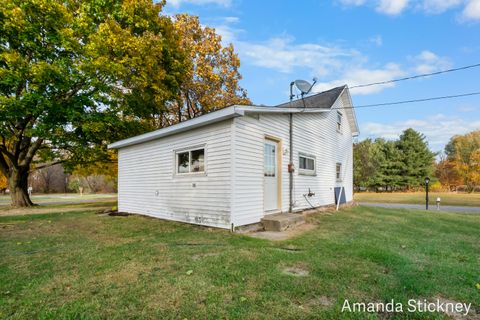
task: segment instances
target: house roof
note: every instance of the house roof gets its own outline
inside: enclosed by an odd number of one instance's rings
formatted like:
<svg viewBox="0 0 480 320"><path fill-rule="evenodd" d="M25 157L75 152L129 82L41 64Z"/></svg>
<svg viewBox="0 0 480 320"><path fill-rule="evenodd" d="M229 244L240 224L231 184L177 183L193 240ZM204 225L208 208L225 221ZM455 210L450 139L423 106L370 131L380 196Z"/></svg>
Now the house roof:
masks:
<svg viewBox="0 0 480 320"><path fill-rule="evenodd" d="M281 104L277 107L286 108L284 107L297 108L331 108L341 94L345 90L346 86L342 86L336 87L335 88L306 97L302 99L299 99Z"/></svg>
<svg viewBox="0 0 480 320"><path fill-rule="evenodd" d="M108 148L113 149L117 149L149 141L177 133L236 117L243 116L247 113L318 113L329 112L339 98L342 98L342 102L350 124L353 135L358 135L359 132L348 88L347 86L341 86L313 95L304 98L274 106L259 106L233 105L171 126L115 142L109 145Z"/></svg>

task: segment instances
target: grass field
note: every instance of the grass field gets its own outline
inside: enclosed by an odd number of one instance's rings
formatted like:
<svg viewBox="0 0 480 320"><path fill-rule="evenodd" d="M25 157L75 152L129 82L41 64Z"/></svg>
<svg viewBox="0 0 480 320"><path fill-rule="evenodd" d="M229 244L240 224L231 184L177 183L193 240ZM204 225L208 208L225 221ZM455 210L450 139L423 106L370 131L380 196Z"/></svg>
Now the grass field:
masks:
<svg viewBox="0 0 480 320"><path fill-rule="evenodd" d="M480 282L480 216L442 213L433 216L420 211L394 210L365 207L355 207L330 215L326 214L311 217L314 229L288 241L272 242L220 230L135 216L121 217L99 216L90 211L0 217L0 318L15 319L124 319L128 318L177 319L235 318L242 319L300 319L376 318L377 314L339 313L345 298L358 302L440 298L471 303L478 309L480 305L480 291L475 285ZM422 319L444 318L438 314L394 314L398 318Z"/></svg>
<svg viewBox="0 0 480 320"><path fill-rule="evenodd" d="M116 200L117 196L116 194L86 194L82 195L73 193L69 194L46 194L32 195L31 199L34 203L39 204L52 203L52 202L60 204L63 203L68 204L74 202L84 202L107 201ZM11 202L10 195L0 195L0 209L3 207L9 206Z"/></svg>
<svg viewBox="0 0 480 320"><path fill-rule="evenodd" d="M40 205L27 208L12 208L10 205L10 196L0 196L0 216L32 215L37 214L60 213L64 213L78 211L98 211L117 206L117 198L116 194L102 194L86 195L82 196L73 194L52 194L50 195L44 195L34 196L33 199L34 203Z"/></svg>
<svg viewBox="0 0 480 320"><path fill-rule="evenodd" d="M361 192L353 194L355 201L362 202L396 203L417 204L425 204L425 192L417 192L403 193L401 192L389 193ZM480 193L474 193L470 194L466 193L447 193L445 192L441 193L429 192L429 204L435 205L437 197L441 197L441 205L464 206L469 206L480 207Z"/></svg>

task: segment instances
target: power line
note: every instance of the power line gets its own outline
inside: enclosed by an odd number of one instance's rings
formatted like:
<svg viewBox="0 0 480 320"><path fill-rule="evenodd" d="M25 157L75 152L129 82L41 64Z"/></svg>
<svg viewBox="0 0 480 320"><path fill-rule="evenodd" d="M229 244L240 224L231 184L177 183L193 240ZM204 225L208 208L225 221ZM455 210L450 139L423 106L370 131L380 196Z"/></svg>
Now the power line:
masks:
<svg viewBox="0 0 480 320"><path fill-rule="evenodd" d="M437 100L449 99L469 96L480 95L480 91L477 92L467 93L455 95L451 95L443 96L433 97L418 99L407 100L392 102L362 105L350 107L334 108L331 109L351 109L366 108L375 107L386 106L404 104L421 102Z"/></svg>
<svg viewBox="0 0 480 320"><path fill-rule="evenodd" d="M480 67L480 63L478 64L468 65L462 67L444 70L439 71L430 73L420 74L412 76L384 81L365 84L356 85L349 88L349 89L353 89L367 87L371 86L378 85L393 83L402 81L415 79L429 76L442 74L452 72L469 69L471 68Z"/></svg>

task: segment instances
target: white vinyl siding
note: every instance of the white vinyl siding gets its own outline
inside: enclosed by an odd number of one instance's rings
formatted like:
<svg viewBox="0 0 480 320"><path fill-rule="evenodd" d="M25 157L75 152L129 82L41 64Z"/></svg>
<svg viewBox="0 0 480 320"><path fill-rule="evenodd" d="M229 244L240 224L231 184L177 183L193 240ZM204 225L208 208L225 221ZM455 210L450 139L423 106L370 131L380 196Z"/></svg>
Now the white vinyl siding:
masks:
<svg viewBox="0 0 480 320"><path fill-rule="evenodd" d="M119 149L118 198L120 211L149 215L165 219L226 228L230 228L231 196L231 119L225 121L151 141ZM196 146L204 146L206 160L204 173L176 174L176 152L199 150Z"/></svg>
<svg viewBox="0 0 480 320"><path fill-rule="evenodd" d="M352 138L350 126L342 125L340 129L342 134L338 134L338 110L348 103L347 97L344 93L336 102L330 112L322 113L314 113L294 114L293 119L294 171L294 186L293 191L294 211L310 208L310 204L305 199L304 195L308 194L309 189L316 194L307 200L315 206L321 206L335 204L334 188L344 186L347 202L352 200L353 169L352 164ZM281 208L282 212L288 212L289 202L289 175L287 169L289 161L289 135L288 114L262 114L258 117L239 117L234 119L234 130L235 142L233 146L235 156L233 166L235 168L234 175L235 196L232 200L232 222L236 225L240 225L258 222L265 214L263 210L263 161L258 161L264 157L264 140L267 135L281 140L282 149L281 170ZM316 169L315 175L307 175L301 172L299 161L302 154L314 156ZM342 163L342 170L346 170L345 179L340 182L335 179L336 162Z"/></svg>

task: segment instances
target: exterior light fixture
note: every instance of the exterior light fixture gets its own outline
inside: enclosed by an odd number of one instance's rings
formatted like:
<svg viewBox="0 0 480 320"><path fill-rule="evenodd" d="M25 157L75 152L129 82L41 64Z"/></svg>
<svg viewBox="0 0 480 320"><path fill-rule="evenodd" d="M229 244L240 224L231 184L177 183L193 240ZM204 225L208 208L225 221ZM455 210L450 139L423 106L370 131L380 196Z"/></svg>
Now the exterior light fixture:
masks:
<svg viewBox="0 0 480 320"><path fill-rule="evenodd" d="M430 179L429 177L425 177L426 194L426 210L428 210L429 202L429 194L428 196L429 191L429 187Z"/></svg>

